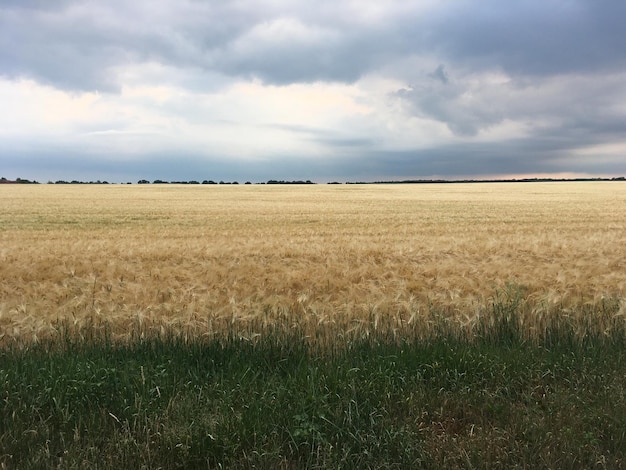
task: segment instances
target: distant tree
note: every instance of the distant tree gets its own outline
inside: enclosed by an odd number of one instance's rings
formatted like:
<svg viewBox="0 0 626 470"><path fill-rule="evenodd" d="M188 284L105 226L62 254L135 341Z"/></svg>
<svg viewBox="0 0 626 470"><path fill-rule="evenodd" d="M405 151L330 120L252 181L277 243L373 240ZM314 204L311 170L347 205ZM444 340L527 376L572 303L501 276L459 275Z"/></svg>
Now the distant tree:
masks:
<svg viewBox="0 0 626 470"><path fill-rule="evenodd" d="M290 181L280 180L272 180L274 179L267 181L266 185L267 184L313 184L310 179L305 181L301 180L294 180Z"/></svg>
<svg viewBox="0 0 626 470"><path fill-rule="evenodd" d="M138 181L138 184L149 184L149 181L145 179L142 179Z"/></svg>

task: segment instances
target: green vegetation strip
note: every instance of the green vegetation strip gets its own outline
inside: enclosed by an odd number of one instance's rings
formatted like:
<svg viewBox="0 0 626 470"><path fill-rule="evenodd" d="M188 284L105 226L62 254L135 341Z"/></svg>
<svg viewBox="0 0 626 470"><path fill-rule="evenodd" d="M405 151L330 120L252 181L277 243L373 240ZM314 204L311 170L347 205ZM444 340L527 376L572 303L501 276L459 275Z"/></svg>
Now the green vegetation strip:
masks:
<svg viewBox="0 0 626 470"><path fill-rule="evenodd" d="M389 333L348 340L338 333L326 347L317 346L295 330L275 328L252 341L233 336L205 341L165 337L146 339L127 344L112 344L106 339L74 340L68 337L46 345L6 348L0 352L0 467L5 468L437 468L592 468L624 468L626 464L626 343L622 329L608 334L573 336L571 328L553 328L536 341L523 340L509 320L500 319L471 340L443 331L428 339L392 340Z"/></svg>

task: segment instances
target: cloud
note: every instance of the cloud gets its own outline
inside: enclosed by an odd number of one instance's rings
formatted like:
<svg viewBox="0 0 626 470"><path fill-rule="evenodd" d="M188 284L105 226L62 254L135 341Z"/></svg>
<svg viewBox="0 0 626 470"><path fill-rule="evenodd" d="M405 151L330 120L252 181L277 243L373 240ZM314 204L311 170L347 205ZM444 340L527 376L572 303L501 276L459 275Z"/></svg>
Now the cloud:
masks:
<svg viewBox="0 0 626 470"><path fill-rule="evenodd" d="M408 0L321 0L317 2L270 0L226 2L215 0L57 1L7 0L0 3L0 158L3 168L16 168L15 154L24 162L39 162L36 152L47 155L48 171L55 167L96 172L111 164L131 172L145 171L144 162L157 161L152 170L192 173L205 164L220 169L224 179L231 173L282 171L269 177L288 179L287 173L318 173L320 178L355 175L363 179L377 179L382 175L404 176L513 174L574 171L617 175L623 171L622 156L626 117L626 59L624 55L626 3L617 0L591 1L530 0L525 2ZM175 163L179 154L189 169Z"/></svg>
<svg viewBox="0 0 626 470"><path fill-rule="evenodd" d="M599 80L597 76L584 75L553 76L536 78L530 83L525 77L517 78L495 71L474 73L458 69L444 82L432 72L416 79L409 87L400 89L395 93L408 107L407 112L434 119L446 124L452 133L459 136L477 136L485 134L494 127L506 122L516 122L520 124L518 128L528 136L550 132L578 141L593 139L617 138L624 130L622 123L626 112L615 100L615 96L626 96L626 73L605 74Z"/></svg>
<svg viewBox="0 0 626 470"><path fill-rule="evenodd" d="M440 64L432 73L428 75L429 77L439 81L444 85L448 83L449 79L448 80L448 75L443 64Z"/></svg>
<svg viewBox="0 0 626 470"><path fill-rule="evenodd" d="M504 4L495 0L488 0L479 3L467 1L446 3L429 22L427 41L443 58L466 66L486 68L501 67L506 73L518 75L544 76L557 74L610 72L623 69L626 60L621 52L626 36L626 31L618 25L626 13L626 3L616 0L598 2L579 0L565 2L557 0L534 0Z"/></svg>
<svg viewBox="0 0 626 470"><path fill-rule="evenodd" d="M417 4L412 8L403 7L404 2L391 2L384 9L376 2L318 2L314 8L307 2L281 2L269 1L243 2L140 0L134 1L84 2L76 0L58 3L54 9L44 2L13 2L1 6L2 43L0 61L6 76L32 78L65 89L115 91L120 85L113 71L127 64L150 61L177 67L193 67L214 73L245 77L258 77L269 83L282 84L323 80L353 82L383 62L403 52L413 34L403 37L395 29L394 23L401 14L414 15L423 10Z"/></svg>
<svg viewBox="0 0 626 470"><path fill-rule="evenodd" d="M553 0L518 2L505 5L494 0L480 2L384 2L317 2L314 9L309 2L258 1L254 2L183 1L153 0L90 2L65 0L61 2L2 2L0 24L2 43L0 59L5 75L29 77L67 89L111 91L120 85L110 70L124 65L151 61L175 67L196 67L215 73L247 77L253 76L275 84L323 80L353 82L400 57L436 55L445 62L476 70L499 68L507 74L544 75L618 70L626 64L622 49L626 35L619 19L626 16L626 4L618 0L565 2ZM439 78L446 78L442 67Z"/></svg>

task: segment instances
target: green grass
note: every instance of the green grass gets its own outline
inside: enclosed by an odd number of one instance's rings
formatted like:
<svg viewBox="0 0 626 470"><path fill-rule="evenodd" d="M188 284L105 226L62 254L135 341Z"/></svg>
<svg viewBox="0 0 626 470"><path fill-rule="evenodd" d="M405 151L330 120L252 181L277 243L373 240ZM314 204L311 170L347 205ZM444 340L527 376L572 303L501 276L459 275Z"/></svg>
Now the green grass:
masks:
<svg viewBox="0 0 626 470"><path fill-rule="evenodd" d="M326 330L324 341L312 341L296 328L278 325L251 341L232 334L209 340L185 340L175 336L153 337L114 345L105 334L81 340L69 334L43 344L18 345L0 350L0 468L545 468L624 468L626 462L626 338L622 316L616 316L611 331L586 330L583 322L552 321L530 340L516 312L516 302L494 303L492 315L476 325L471 338L443 325L428 337L404 339L383 330L360 338Z"/></svg>

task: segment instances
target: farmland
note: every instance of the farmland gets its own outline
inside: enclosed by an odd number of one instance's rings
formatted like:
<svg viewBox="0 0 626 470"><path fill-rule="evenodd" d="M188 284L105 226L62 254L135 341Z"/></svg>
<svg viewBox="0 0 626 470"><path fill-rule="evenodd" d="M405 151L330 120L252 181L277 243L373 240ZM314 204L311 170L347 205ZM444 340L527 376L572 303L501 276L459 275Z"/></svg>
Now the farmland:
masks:
<svg viewBox="0 0 626 470"><path fill-rule="evenodd" d="M436 309L464 324L476 320L497 294L511 286L524 291L525 314L532 323L553 312L571 314L583 307L608 302L623 302L626 280L626 188L621 182L537 183L336 186L328 185L297 187L251 185L189 186L76 186L70 185L0 186L0 324L4 341L50 335L59 320L70 319L76 326L95 319L109 322L115 336L123 336L133 324L184 326L190 334L211 332L225 320L232 325L289 317L293 321L315 325L329 322L342 328L373 328L371 320L403 324Z"/></svg>
<svg viewBox="0 0 626 470"><path fill-rule="evenodd" d="M623 468L626 463L626 220L626 186L621 182L270 186L266 185L0 185L0 458L0 468L585 468Z"/></svg>

